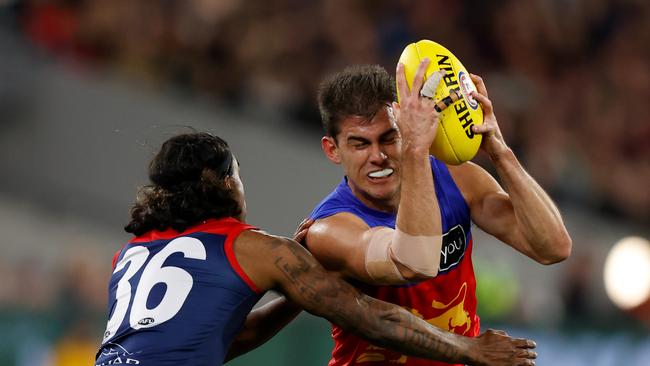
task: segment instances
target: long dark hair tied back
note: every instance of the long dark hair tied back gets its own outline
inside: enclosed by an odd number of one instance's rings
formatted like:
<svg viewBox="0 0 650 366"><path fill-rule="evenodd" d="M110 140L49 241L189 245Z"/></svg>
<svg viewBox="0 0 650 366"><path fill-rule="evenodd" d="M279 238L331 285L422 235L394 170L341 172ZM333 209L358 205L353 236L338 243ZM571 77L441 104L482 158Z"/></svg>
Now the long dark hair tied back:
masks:
<svg viewBox="0 0 650 366"><path fill-rule="evenodd" d="M151 184L141 187L137 195L136 200L130 211L131 220L125 227L125 231L138 236L152 230L165 230L171 228L181 233L189 227L209 218L238 217L241 213L241 207L226 184L224 179L233 173L233 157L227 142L217 136L202 132L177 135L164 142L160 150L154 157L149 166L149 177Z"/></svg>

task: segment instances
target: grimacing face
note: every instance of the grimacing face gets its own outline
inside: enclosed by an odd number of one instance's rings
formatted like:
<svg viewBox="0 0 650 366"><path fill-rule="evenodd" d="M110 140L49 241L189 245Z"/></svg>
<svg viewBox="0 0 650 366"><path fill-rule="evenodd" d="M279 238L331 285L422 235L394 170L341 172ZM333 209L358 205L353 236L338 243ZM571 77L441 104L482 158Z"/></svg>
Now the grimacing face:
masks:
<svg viewBox="0 0 650 366"><path fill-rule="evenodd" d="M396 208L399 201L400 181L400 166L401 140L397 126L394 121L391 108L387 106L380 109L370 121L361 117L355 116L346 117L339 123L340 131L335 139L327 136L322 138L322 147L325 153L331 161L337 164L341 164L352 192L367 206L381 211L392 211Z"/></svg>

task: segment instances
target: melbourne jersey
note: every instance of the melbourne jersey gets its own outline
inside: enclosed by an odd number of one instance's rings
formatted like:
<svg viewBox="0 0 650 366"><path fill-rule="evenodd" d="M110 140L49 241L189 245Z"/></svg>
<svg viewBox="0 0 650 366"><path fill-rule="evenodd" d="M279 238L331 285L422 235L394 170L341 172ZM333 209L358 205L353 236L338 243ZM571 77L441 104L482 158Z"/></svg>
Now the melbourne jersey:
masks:
<svg viewBox="0 0 650 366"><path fill-rule="evenodd" d="M389 286L372 286L360 283L353 283L362 291L370 296L399 305L437 327L467 336L478 336L480 329L479 318L476 314L475 278L471 258L472 247L471 226L469 208L444 163L430 157L436 194L441 212L443 235L439 272L435 278L412 284ZM332 334L335 344L329 366L367 365L369 366L382 365L432 366L449 364L410 357L371 344L354 335L334 325ZM396 214L383 212L369 208L354 196L345 177L334 191L323 200L314 210L310 216L314 219L319 219L343 212L352 213L365 221L369 227L383 226L395 228Z"/></svg>
<svg viewBox="0 0 650 366"><path fill-rule="evenodd" d="M260 292L241 269L234 255L233 242L242 231L252 227L230 218L208 220L181 233L171 230L150 232L135 238L117 253L113 261L114 270L109 283L108 322L101 347L96 356L96 365L127 364L152 365L221 365L231 342L242 326L248 313L261 296Z"/></svg>

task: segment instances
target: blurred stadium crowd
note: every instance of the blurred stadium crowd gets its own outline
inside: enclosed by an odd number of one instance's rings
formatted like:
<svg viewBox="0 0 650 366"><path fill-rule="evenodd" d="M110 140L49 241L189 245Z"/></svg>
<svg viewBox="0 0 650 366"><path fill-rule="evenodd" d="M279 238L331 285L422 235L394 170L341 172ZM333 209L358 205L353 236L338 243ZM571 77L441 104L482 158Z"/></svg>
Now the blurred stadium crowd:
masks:
<svg viewBox="0 0 650 366"><path fill-rule="evenodd" d="M3 279L0 283L0 321L3 331L0 335L0 365L55 365L59 366L89 364L92 360L97 348L98 330L104 328L106 299L105 288L105 274L91 267L93 262L86 259L69 260L61 269L35 259L31 258L19 263L8 263L0 259L0 275Z"/></svg>
<svg viewBox="0 0 650 366"><path fill-rule="evenodd" d="M14 4L14 25L41 48L84 67L101 67L156 86L173 85L189 92L210 95L227 102L283 109L302 124L319 128L315 96L318 82L325 74L355 63L379 63L391 71L405 44L423 38L433 39L451 49L471 71L485 77L506 138L522 157L531 173L560 199L568 199L643 222L650 220L650 113L647 103L650 87L650 3L641 0L501 1L362 1L326 0L316 1L280 0L253 2L238 0L142 0L30 0Z"/></svg>
<svg viewBox="0 0 650 366"><path fill-rule="evenodd" d="M253 1L235 0L0 0L0 21L52 57L56 57L73 68L110 73L153 89L173 88L191 95L207 96L228 105L283 111L296 127L318 131L321 125L315 100L319 79L350 64L377 63L392 71L404 45L423 38L440 42L458 56L469 70L484 77L507 141L518 153L528 170L560 202L578 203L612 217L622 217L645 226L650 220L650 113L650 2L639 0L500 0L496 1L284 0ZM105 321L105 278L82 260L69 262L62 271L37 262L7 263L0 258L0 277L14 280L0 281L0 322L7 331L0 335L0 364L36 365L49 357L57 365L77 364L77 359L95 352L97 333ZM577 258L564 293L567 311L584 316L587 258Z"/></svg>

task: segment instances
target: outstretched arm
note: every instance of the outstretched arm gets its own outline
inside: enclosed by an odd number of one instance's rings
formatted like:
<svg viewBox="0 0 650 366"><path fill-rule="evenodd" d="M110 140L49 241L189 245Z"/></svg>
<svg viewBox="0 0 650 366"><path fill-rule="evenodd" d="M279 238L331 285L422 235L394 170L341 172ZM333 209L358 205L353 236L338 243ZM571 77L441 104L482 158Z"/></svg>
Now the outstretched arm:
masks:
<svg viewBox="0 0 650 366"><path fill-rule="evenodd" d="M242 329L229 348L224 362L253 350L263 344L274 336L297 316L303 310L298 305L288 300L283 295L257 308L249 313ZM300 223L295 232L293 238L295 241L300 242L305 238L307 232L313 223L313 220L306 218Z"/></svg>
<svg viewBox="0 0 650 366"><path fill-rule="evenodd" d="M565 227L559 211L549 196L523 168L511 149L507 146L499 129L483 79L473 74L472 79L479 90L471 95L481 103L485 115L483 125L473 127L473 132L483 134L482 149L488 154L496 169L499 176L507 191L503 190L495 180L481 168L472 164L466 164L455 170L460 177L464 192L468 192L472 218L479 227L535 260L544 264L552 264L566 259L571 253L571 239Z"/></svg>
<svg viewBox="0 0 650 366"><path fill-rule="evenodd" d="M532 365L532 359L537 355L529 349L534 347L534 342L522 339L515 339L493 332L478 338L465 337L444 331L431 325L400 307L363 295L346 282L327 273L304 248L291 240L274 237L254 232L244 232L237 240L235 250L238 260L251 279L262 289L277 288L312 314L324 317L343 328L355 333L376 345L390 348L408 355L454 363L481 365Z"/></svg>

